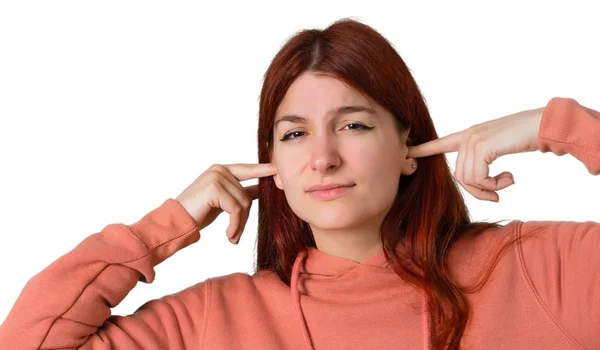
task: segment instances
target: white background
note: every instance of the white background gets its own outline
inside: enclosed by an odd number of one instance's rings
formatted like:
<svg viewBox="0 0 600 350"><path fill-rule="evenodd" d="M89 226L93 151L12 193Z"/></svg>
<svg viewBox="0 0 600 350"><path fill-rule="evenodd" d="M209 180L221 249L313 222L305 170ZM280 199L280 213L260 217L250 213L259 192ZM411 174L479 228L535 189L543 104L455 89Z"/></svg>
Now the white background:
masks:
<svg viewBox="0 0 600 350"><path fill-rule="evenodd" d="M542 107L554 96L571 97L589 108L600 109L600 61L598 13L591 2L471 2L330 2L294 1L260 5L256 1L205 5L200 2L112 1L6 1L0 4L0 321L5 318L27 280L93 233L112 223L133 223L170 197L174 198L212 163L253 163L257 161L256 135L260 87L265 70L285 40L303 28L323 28L341 17L351 17L370 25L389 39L405 60L425 96L438 133L443 136L481 122L526 109ZM499 192L500 203L480 201L462 189L474 220L498 219L599 221L600 178L590 175L582 163L569 155L559 157L549 153L536 152L502 157L491 166L491 175L511 170L517 184ZM156 280L151 284L139 283L113 312L127 315L149 299L162 297L213 276L252 271L255 252L257 203L238 246L231 245L224 234L230 218L225 213L202 232L201 240L156 267ZM454 170L457 153L447 153L448 162Z"/></svg>

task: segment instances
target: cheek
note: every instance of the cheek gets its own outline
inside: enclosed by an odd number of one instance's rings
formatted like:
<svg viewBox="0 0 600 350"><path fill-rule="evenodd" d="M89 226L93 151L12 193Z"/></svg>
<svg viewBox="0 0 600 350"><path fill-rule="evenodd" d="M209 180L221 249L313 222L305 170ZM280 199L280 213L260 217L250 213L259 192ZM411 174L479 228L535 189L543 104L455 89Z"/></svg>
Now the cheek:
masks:
<svg viewBox="0 0 600 350"><path fill-rule="evenodd" d="M362 147L356 147L348 148L344 155L344 158L349 165L359 174L364 174L370 178L374 176L379 178L385 170L390 168L389 155L385 154L385 150L377 145L365 145Z"/></svg>
<svg viewBox="0 0 600 350"><path fill-rule="evenodd" d="M290 190L294 186L298 186L300 181L299 177L298 166L298 162L293 161L289 158L285 159L276 161L277 167L277 175L274 176L275 183L279 189L283 189Z"/></svg>
<svg viewBox="0 0 600 350"><path fill-rule="evenodd" d="M362 205L372 208L377 211L389 205L393 202L398 190L399 180L399 175L384 167L378 168L375 166L382 166L379 164L374 166L367 172L362 173L364 176L362 183L361 200Z"/></svg>
<svg viewBox="0 0 600 350"><path fill-rule="evenodd" d="M353 162L355 171L362 178L357 180L367 181L369 189L378 193L383 193L390 192L391 188L396 188L401 174L402 165L400 160L394 156L381 150L381 152L373 153L358 153Z"/></svg>
<svg viewBox="0 0 600 350"><path fill-rule="evenodd" d="M279 152L274 155L274 160L277 165L278 173L281 174L282 178L287 178L294 177L302 167L305 157L303 152L298 152L290 151L286 150L285 152Z"/></svg>

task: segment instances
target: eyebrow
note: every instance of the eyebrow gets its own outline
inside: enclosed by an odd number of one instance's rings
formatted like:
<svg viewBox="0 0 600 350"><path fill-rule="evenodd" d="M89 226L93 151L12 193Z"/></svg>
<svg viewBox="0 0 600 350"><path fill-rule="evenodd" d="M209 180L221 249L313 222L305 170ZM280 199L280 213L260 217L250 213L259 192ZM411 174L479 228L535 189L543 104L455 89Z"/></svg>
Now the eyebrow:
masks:
<svg viewBox="0 0 600 350"><path fill-rule="evenodd" d="M335 110L328 112L338 116L353 113L362 112L366 112L372 115L377 116L375 110L369 107L363 106L343 106ZM307 123L307 119L296 115L286 115L278 119L274 124L274 128L276 128L279 122L286 121L294 123Z"/></svg>

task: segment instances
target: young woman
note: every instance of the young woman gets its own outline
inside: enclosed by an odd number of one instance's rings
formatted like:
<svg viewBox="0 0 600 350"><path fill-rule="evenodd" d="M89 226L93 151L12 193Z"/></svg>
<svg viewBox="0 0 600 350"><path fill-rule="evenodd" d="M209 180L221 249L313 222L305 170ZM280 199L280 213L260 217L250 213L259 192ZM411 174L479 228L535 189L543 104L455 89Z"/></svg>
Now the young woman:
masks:
<svg viewBox="0 0 600 350"><path fill-rule="evenodd" d="M500 156L524 152L551 152L559 156L568 153L580 160L594 176L600 173L600 113L581 105L573 98L553 97L546 106L488 121L439 139L420 91L403 60L384 37L368 26L352 20L340 20L324 30L305 30L292 37L276 55L266 73L261 94L258 133L259 164L212 165L174 199L170 198L132 225L111 224L86 239L34 277L26 285L0 330L0 349L430 349L535 349L600 348L600 224L595 222L513 221L507 224L471 222L457 182L478 199L499 201L496 192L515 183L509 172L491 178L488 166ZM230 213L229 240L236 244L242 235L253 199L259 199L257 271L252 275L238 273L210 278L174 294L147 302L129 316L111 316L111 308L119 304L139 281L150 283L154 280L154 267L178 251L200 240L200 232L223 211ZM451 174L443 153L458 152L455 174ZM240 181L259 177L259 184L243 188Z"/></svg>

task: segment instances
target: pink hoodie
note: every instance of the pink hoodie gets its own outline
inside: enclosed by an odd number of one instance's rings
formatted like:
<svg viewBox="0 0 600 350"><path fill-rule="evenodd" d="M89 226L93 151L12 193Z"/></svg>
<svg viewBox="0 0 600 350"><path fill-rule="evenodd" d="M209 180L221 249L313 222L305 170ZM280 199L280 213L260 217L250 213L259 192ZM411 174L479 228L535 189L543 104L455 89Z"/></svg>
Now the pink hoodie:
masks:
<svg viewBox="0 0 600 350"><path fill-rule="evenodd" d="M0 329L0 349L370 349L428 349L428 318L423 306L426 300L421 293L405 283L389 268L382 251L359 263L326 254L312 247L307 255L299 254L293 267L291 288L287 287L273 273L260 271L252 275L237 273L207 279L172 295L145 303L133 314L126 316L111 315L111 308L119 304L139 281L150 284L155 278L154 267L177 252L200 239L198 227L183 207L174 199L169 199L132 225L110 224L88 238L29 280ZM507 239L538 228L541 233L512 247L502 258L484 288L477 293L466 296L474 309L461 345L465 349L600 349L600 224L595 222L543 221L524 222L516 220L499 229L491 230L472 240L461 239L450 251L453 272L461 284L476 276L485 261ZM541 152L568 153L580 160L594 176L600 173L600 113L582 106L572 99L556 97L550 100L544 111L538 142Z"/></svg>

